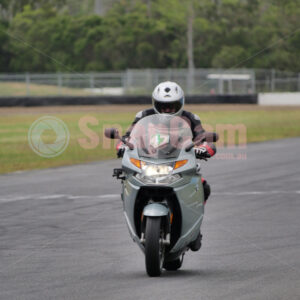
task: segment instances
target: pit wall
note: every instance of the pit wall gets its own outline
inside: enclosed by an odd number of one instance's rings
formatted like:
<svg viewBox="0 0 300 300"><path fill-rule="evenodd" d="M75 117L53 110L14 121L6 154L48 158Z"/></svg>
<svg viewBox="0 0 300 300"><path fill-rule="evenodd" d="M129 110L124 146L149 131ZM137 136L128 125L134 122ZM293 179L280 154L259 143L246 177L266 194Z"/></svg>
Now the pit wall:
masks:
<svg viewBox="0 0 300 300"><path fill-rule="evenodd" d="M152 101L151 96L127 96L89 96L83 97L63 96L47 97L0 97L0 107L31 106L41 106L74 105L105 105L109 104L124 105L132 104L133 105L142 104L146 104L151 105ZM258 95L210 95L206 96L202 95L200 96L186 96L186 104L257 104Z"/></svg>
<svg viewBox="0 0 300 300"><path fill-rule="evenodd" d="M300 92L295 92L291 93L262 93L258 95L258 104L264 106L285 106L289 105L294 106L300 106Z"/></svg>
<svg viewBox="0 0 300 300"><path fill-rule="evenodd" d="M132 105L141 104L147 104L151 105L151 97L147 96L135 96L89 96L75 97L69 96L61 97L63 96L47 97L0 97L0 107L32 106L81 105L105 105L110 104L123 105L134 104ZM186 96L186 104L251 104L265 106L300 106L300 92L296 92L294 93L263 93L251 95L214 95Z"/></svg>

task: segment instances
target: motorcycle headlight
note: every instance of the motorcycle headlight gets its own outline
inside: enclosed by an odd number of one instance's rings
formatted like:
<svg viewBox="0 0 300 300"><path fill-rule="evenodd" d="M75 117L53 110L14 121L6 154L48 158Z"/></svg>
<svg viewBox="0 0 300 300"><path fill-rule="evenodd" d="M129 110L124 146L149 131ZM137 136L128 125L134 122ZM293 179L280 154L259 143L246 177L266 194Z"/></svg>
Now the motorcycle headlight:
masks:
<svg viewBox="0 0 300 300"><path fill-rule="evenodd" d="M178 174L172 174L174 167L174 163L168 164L154 165L156 164L148 164L142 161L141 165L142 173L140 173L136 174L136 178L145 183L150 184L170 184L180 179L182 177Z"/></svg>
<svg viewBox="0 0 300 300"><path fill-rule="evenodd" d="M162 165L150 165L144 164L146 165L142 166L142 170L145 176L156 176L158 177L168 175L173 171L173 167L169 165L164 164Z"/></svg>

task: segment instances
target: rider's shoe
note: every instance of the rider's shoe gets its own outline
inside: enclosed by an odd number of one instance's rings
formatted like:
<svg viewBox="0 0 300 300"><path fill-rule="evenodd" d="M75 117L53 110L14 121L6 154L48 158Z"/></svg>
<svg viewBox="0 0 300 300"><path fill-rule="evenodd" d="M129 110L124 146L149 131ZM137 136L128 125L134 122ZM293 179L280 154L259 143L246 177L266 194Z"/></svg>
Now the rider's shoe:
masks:
<svg viewBox="0 0 300 300"><path fill-rule="evenodd" d="M196 239L197 240L195 240L189 244L189 246L192 252L193 250L194 252L199 250L201 247L202 235L200 231Z"/></svg>

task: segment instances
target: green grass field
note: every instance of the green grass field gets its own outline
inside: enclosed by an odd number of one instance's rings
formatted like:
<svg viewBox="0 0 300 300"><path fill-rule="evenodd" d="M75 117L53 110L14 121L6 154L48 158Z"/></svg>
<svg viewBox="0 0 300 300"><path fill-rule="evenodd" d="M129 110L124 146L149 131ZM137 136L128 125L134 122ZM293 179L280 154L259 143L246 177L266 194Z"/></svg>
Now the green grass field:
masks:
<svg viewBox="0 0 300 300"><path fill-rule="evenodd" d="M30 87L28 91L26 83L18 82L9 82L3 83L3 81L0 85L0 96L27 96L28 94L32 96L54 96L58 95L79 96L83 96L91 94L83 89L77 88L69 88L63 87L59 89L58 86L52 85L47 85L30 83Z"/></svg>
<svg viewBox="0 0 300 300"><path fill-rule="evenodd" d="M23 108L0 108L0 173L4 173L22 170L36 169L89 162L98 160L115 158L115 150L111 142L103 138L103 127L119 126L125 131L132 121L136 112L145 107L129 106L88 106L66 107ZM247 127L247 143L300 136L300 108L292 107L265 108L254 106L194 106L186 106L186 109L198 114L205 125L215 129L217 124L242 124ZM34 153L28 143L28 131L32 123L40 117L45 115L56 116L66 123L70 132L70 144L64 153L54 158L43 158ZM88 126L93 132L93 145L90 140L79 128L79 123L83 117L91 119L95 124ZM79 139L86 139L85 145L92 149L84 149L80 144ZM53 136L50 131L49 136L44 136L45 140L53 141Z"/></svg>

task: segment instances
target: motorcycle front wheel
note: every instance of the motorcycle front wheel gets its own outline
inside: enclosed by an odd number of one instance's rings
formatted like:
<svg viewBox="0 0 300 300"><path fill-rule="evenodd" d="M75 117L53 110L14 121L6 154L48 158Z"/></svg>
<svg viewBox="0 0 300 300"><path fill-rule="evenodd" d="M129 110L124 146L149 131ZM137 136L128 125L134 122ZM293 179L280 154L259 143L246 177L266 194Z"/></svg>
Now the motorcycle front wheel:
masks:
<svg viewBox="0 0 300 300"><path fill-rule="evenodd" d="M161 217L147 217L146 223L145 238L145 261L147 274L151 277L156 277L161 275L164 258L164 247L162 241L163 235L161 231Z"/></svg>

